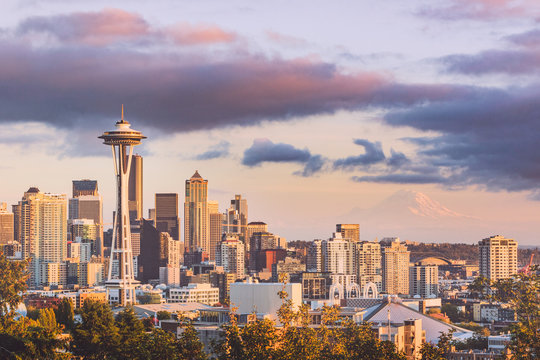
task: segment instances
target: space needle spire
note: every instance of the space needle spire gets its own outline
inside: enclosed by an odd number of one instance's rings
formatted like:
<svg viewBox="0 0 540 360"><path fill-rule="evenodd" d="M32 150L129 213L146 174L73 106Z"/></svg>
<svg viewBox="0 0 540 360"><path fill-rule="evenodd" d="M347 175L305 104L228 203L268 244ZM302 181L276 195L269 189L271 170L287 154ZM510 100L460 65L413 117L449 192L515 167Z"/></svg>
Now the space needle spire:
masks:
<svg viewBox="0 0 540 360"><path fill-rule="evenodd" d="M108 275L106 285L109 303L123 306L136 303L135 287L138 282L134 279L134 271L128 203L128 183L133 151L133 147L140 144L142 139L147 138L142 133L131 128L131 124L124 119L124 108L122 104L122 113L121 120L116 122L114 130L104 132L99 138L103 140L103 144L111 146L117 187L117 204L113 224L113 237L111 247Z"/></svg>

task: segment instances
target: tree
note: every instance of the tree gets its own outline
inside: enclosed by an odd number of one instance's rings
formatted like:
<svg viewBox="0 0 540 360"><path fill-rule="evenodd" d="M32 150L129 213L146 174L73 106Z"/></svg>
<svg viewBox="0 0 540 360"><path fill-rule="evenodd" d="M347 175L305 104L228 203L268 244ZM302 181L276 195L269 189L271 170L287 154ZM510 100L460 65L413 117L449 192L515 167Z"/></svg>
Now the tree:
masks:
<svg viewBox="0 0 540 360"><path fill-rule="evenodd" d="M157 314L157 319L160 320L168 320L172 319L172 316L170 312L166 311L158 311Z"/></svg>
<svg viewBox="0 0 540 360"><path fill-rule="evenodd" d="M89 359L102 359L109 358L117 353L120 342L119 330L115 323L112 312L108 305L99 302L87 300L84 304L81 313L82 323L77 325L72 332L73 340L71 343L71 348L74 354Z"/></svg>
<svg viewBox="0 0 540 360"><path fill-rule="evenodd" d="M468 289L470 292L472 297L479 298L483 298L487 297L488 294L490 289L491 284L490 280L482 276L478 276L480 277L475 278L473 282L469 284Z"/></svg>
<svg viewBox="0 0 540 360"><path fill-rule="evenodd" d="M512 338L509 347L515 360L536 359L540 357L540 277L538 273L540 269L538 265L532 267L529 274L521 273L511 280L498 282L494 283L494 299L501 301L505 300L509 302L516 313L518 322L510 327Z"/></svg>
<svg viewBox="0 0 540 360"><path fill-rule="evenodd" d="M201 342L199 338L198 334L191 322L182 320L180 324L182 329L182 331L177 341L177 351L181 359L188 360L206 360L208 357L204 351L204 346Z"/></svg>
<svg viewBox="0 0 540 360"><path fill-rule="evenodd" d="M119 359L145 359L142 356L144 352L145 340L145 330L142 322L136 315L132 306L128 306L115 317L115 324L118 329L119 341L121 345L116 356Z"/></svg>
<svg viewBox="0 0 540 360"><path fill-rule="evenodd" d="M73 328L74 324L74 311L73 304L68 298L64 298L55 311L56 318L59 324L63 325L65 329L69 331Z"/></svg>
<svg viewBox="0 0 540 360"><path fill-rule="evenodd" d="M53 311L47 310L41 310L38 314L36 321L25 316L15 319L16 311L22 299L20 294L26 290L26 282L28 275L26 271L27 261L11 261L0 251L0 358L5 359L60 359L67 358L71 355L65 352L66 340L60 337L61 328L57 325Z"/></svg>
<svg viewBox="0 0 540 360"><path fill-rule="evenodd" d="M439 336L439 340L436 346L428 342L424 343L420 349L421 359L424 360L443 360L447 359L447 354L451 351L453 332L456 330L452 330L448 333L443 333Z"/></svg>

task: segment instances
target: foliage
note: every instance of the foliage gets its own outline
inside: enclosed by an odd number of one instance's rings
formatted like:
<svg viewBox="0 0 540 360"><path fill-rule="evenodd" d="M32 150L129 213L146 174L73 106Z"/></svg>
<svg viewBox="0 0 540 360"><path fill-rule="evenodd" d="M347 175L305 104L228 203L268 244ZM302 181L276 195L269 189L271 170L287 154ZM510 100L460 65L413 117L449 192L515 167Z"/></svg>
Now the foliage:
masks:
<svg viewBox="0 0 540 360"><path fill-rule="evenodd" d="M193 325L190 321L186 321L182 320L180 324L182 331L177 342L177 352L180 358L180 359L191 360L205 360L208 358L204 350L204 346L201 342L199 338L198 334Z"/></svg>
<svg viewBox="0 0 540 360"><path fill-rule="evenodd" d="M74 326L74 311L73 304L68 298L64 298L62 301L54 311L57 320L59 324L63 325L66 330L71 330Z"/></svg>
<svg viewBox="0 0 540 360"><path fill-rule="evenodd" d="M158 311L157 314L157 319L160 320L168 320L172 319L172 314L170 312L166 311Z"/></svg>
<svg viewBox="0 0 540 360"><path fill-rule="evenodd" d="M61 337L61 329L56 322L55 316L52 310L47 309L38 311L36 319L25 317L15 318L17 308L22 299L20 294L26 289L27 275L26 271L27 261L9 261L1 251L0 253L0 358L5 359L60 359L69 358L69 354L64 352L66 347L67 339Z"/></svg>
<svg viewBox="0 0 540 360"><path fill-rule="evenodd" d="M529 274L519 273L516 278L509 281L496 282L494 285L494 299L501 301L506 300L516 312L517 318L517 323L511 326L512 339L509 348L513 354L513 359L519 360L524 359L536 359L540 357L540 277L538 273L540 270L539 266L533 266Z"/></svg>
<svg viewBox="0 0 540 360"><path fill-rule="evenodd" d="M469 338L462 342L460 341L454 341L454 345L457 351L458 350L466 350L483 349L487 349L488 347L488 338L485 336L480 335L482 334L474 334L473 336Z"/></svg>
<svg viewBox="0 0 540 360"><path fill-rule="evenodd" d="M458 310L458 307L452 304L448 303L441 306L441 312L447 315L452 323L457 323L468 320L466 314Z"/></svg>
<svg viewBox="0 0 540 360"><path fill-rule="evenodd" d="M487 298L490 293L491 285L491 284L490 280L482 276L478 276L480 277L475 278L473 282L469 284L468 289L470 292L472 298Z"/></svg>
<svg viewBox="0 0 540 360"><path fill-rule="evenodd" d="M452 339L454 330L452 330L448 333L444 333L439 336L439 340L436 346L428 342L424 343L420 349L421 359L424 360L443 360L447 359L447 355L450 351L451 347L453 344Z"/></svg>

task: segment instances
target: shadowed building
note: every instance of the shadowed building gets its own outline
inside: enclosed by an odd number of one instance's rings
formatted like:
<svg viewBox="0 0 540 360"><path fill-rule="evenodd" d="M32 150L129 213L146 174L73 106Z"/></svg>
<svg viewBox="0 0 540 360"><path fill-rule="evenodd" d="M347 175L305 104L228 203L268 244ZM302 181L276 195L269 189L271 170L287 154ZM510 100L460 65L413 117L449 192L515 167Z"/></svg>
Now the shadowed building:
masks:
<svg viewBox="0 0 540 360"><path fill-rule="evenodd" d="M178 194L174 193L157 193L155 196L155 222L157 230L161 232L167 232L173 239L178 240L180 239L180 221L178 211Z"/></svg>

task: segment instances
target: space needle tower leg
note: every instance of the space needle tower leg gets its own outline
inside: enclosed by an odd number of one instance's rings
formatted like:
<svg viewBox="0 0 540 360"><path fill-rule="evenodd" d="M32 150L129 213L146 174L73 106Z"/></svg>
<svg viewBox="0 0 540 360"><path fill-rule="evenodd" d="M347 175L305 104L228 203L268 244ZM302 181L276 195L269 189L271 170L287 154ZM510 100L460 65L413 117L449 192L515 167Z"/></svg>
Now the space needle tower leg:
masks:
<svg viewBox="0 0 540 360"><path fill-rule="evenodd" d="M135 288L137 282L134 278L134 273L128 202L128 182L134 146L139 144L144 137L140 132L130 128L130 124L124 120L122 106L122 119L116 123L116 129L105 133L98 138L104 139L104 144L111 146L113 158L117 189L117 205L113 223L113 235L109 265L109 270L106 285L109 303L124 306L136 303Z"/></svg>

